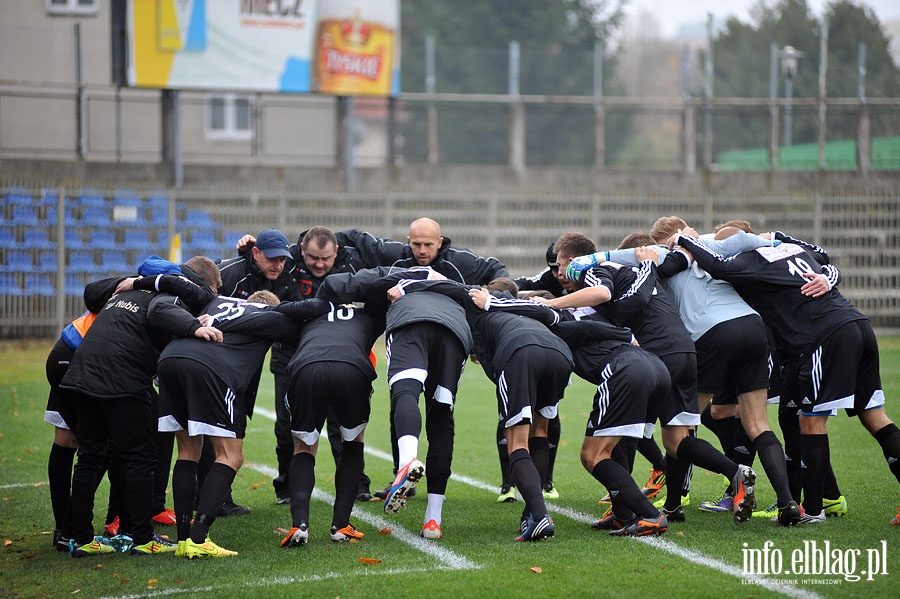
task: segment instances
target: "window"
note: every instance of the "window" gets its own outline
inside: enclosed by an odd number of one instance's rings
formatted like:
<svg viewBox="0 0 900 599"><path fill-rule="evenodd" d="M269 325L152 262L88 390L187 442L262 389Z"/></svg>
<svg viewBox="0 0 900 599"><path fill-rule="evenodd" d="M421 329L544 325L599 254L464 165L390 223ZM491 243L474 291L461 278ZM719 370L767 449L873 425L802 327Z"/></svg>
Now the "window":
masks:
<svg viewBox="0 0 900 599"><path fill-rule="evenodd" d="M99 9L99 0L45 0L46 11L51 14L68 15L81 15L96 14Z"/></svg>
<svg viewBox="0 0 900 599"><path fill-rule="evenodd" d="M250 140L252 130L252 100L250 96L232 94L208 95L207 106L207 126L206 130L208 139L215 140Z"/></svg>

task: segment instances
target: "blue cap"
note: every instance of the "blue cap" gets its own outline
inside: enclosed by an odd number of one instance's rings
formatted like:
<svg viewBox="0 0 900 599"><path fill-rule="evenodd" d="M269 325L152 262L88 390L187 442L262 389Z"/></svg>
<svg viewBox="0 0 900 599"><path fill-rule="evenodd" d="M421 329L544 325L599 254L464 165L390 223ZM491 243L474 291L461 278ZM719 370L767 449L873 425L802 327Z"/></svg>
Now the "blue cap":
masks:
<svg viewBox="0 0 900 599"><path fill-rule="evenodd" d="M288 239L283 233L275 229L267 229L260 232L256 238L255 247L262 251L267 258L272 259L283 256L287 258L291 258Z"/></svg>
<svg viewBox="0 0 900 599"><path fill-rule="evenodd" d="M138 268L138 273L143 276L153 276L161 274L182 274L182 272L177 264L155 255L150 255L144 261Z"/></svg>

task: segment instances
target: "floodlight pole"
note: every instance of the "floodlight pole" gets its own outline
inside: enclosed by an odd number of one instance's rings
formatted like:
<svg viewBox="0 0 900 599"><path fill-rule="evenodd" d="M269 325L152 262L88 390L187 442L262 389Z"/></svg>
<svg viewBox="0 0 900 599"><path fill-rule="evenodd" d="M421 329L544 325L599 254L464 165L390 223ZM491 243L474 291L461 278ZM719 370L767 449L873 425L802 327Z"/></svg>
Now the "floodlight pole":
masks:
<svg viewBox="0 0 900 599"><path fill-rule="evenodd" d="M520 97L520 43L514 40L509 42L508 59L509 66L508 91L510 106L509 153L509 165L518 176L525 172L525 146L526 142L525 117L525 109Z"/></svg>
<svg viewBox="0 0 900 599"><path fill-rule="evenodd" d="M785 108L784 130L783 137L785 146L788 147L792 146L792 107L793 85L793 77L791 76L785 78L785 97L786 101Z"/></svg>
<svg viewBox="0 0 900 599"><path fill-rule="evenodd" d="M826 133L827 87L828 38L828 30L829 26L828 15L822 16L819 53L818 118L818 167L820 171L824 170L826 165L825 150Z"/></svg>
<svg viewBox="0 0 900 599"><path fill-rule="evenodd" d="M437 164L439 159L439 149L437 137L438 133L437 120L437 109L433 100L429 99L426 110L426 130L427 164L432 165ZM435 57L435 39L431 34L425 37L425 52L426 74L425 82L426 92L430 96L434 94L436 90Z"/></svg>
<svg viewBox="0 0 900 599"><path fill-rule="evenodd" d="M683 168L685 173L692 174L696 172L697 160L697 143L695 119L696 115L695 108L691 102L690 80L691 76L691 51L689 46L685 45L683 49L682 62L682 97L684 104L684 111L682 121Z"/></svg>
<svg viewBox="0 0 900 599"><path fill-rule="evenodd" d="M707 41L708 51L706 56L705 69L704 114L704 166L707 171L711 170L713 163L712 157L713 147L713 114L712 110L713 90L713 62L714 58L713 53L714 48L713 29L713 17L712 13L708 13L707 28Z"/></svg>
<svg viewBox="0 0 900 599"><path fill-rule="evenodd" d="M857 132L857 167L861 175L867 176L871 165L871 133L869 108L865 90L866 86L866 45L863 41L858 46L858 98L860 106L859 122Z"/></svg>
<svg viewBox="0 0 900 599"><path fill-rule="evenodd" d="M595 123L594 148L595 148L594 163L595 167L602 168L605 164L605 108L603 102L603 63L604 55L602 41L599 39L594 42L594 64L593 83Z"/></svg>
<svg viewBox="0 0 900 599"><path fill-rule="evenodd" d="M776 171L778 163L779 114L777 101L778 61L779 52L776 42L770 43L770 75L769 88L770 110L769 142L768 155L769 167L770 171Z"/></svg>
<svg viewBox="0 0 900 599"><path fill-rule="evenodd" d="M785 97L784 125L783 138L783 145L787 147L792 146L792 111L793 81L797 73L798 60L803 54L790 45L785 45L781 51L780 61L782 73L785 79L784 93Z"/></svg>

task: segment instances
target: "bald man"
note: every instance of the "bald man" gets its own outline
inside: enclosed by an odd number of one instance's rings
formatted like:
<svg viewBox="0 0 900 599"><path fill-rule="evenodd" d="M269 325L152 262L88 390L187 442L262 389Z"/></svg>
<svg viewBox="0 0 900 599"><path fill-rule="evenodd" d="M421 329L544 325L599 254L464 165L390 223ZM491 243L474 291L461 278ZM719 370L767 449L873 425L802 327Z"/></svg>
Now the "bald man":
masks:
<svg viewBox="0 0 900 599"><path fill-rule="evenodd" d="M429 266L449 279L467 285L484 285L498 277L509 278L508 269L497 258L480 256L468 249L452 247L451 238L443 236L438 222L428 217L420 217L411 222L406 242L398 241L383 237L378 237L360 229L352 229L336 232L338 244L357 253L367 268L386 266L398 268L408 268L418 266ZM397 447L392 415L392 450L394 461L394 473L398 470L399 451ZM385 488L377 491L373 494L383 500L387 497L391 484Z"/></svg>
<svg viewBox="0 0 900 599"><path fill-rule="evenodd" d="M452 247L451 238L442 236L440 225L434 219L423 217L413 221L410 225L406 243L383 237L378 237L356 228L337 232L338 244L346 248L352 248L357 251L366 267L387 266L406 268L417 266L429 266L449 279L468 285L483 285L496 278L509 276L506 266L493 257L482 257L465 248Z"/></svg>

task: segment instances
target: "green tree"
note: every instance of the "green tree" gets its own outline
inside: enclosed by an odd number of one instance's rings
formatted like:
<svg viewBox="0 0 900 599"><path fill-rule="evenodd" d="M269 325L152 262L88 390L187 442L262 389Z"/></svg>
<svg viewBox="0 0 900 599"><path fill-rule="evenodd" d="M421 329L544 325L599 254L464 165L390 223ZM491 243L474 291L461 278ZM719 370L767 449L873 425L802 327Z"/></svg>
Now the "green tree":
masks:
<svg viewBox="0 0 900 599"><path fill-rule="evenodd" d="M865 95L870 98L900 96L900 72L889 50L889 40L876 16L870 8L844 0L828 5L829 43L827 93L829 97L856 97L858 93L858 74L859 44L864 42L866 49ZM890 111L876 109L872 110L872 135L896 134L900 120ZM849 114L849 118L837 119L833 126L828 127L829 138L852 139L855 132L857 107L852 107L843 111Z"/></svg>
<svg viewBox="0 0 900 599"><path fill-rule="evenodd" d="M507 94L509 41L520 42L520 90L521 94L557 94L592 95L594 40L607 41L622 23L622 0L523 0L508 4L460 0L451 3L434 0L403 1L401 13L402 54L402 91L425 92L426 63L425 40L428 35L435 39L436 91L441 92ZM507 105L443 103L438 106L439 150L442 162L480 164L504 164L507 160L509 110ZM528 108L527 121L527 159L530 164L566 164L589 163L593 156L593 139L584 132L593 130L593 111L589 108L549 108ZM421 162L425 154L424 106L403 106L402 130L404 139L403 153L408 161ZM614 85L614 58L604 64L605 87L610 91L622 88Z"/></svg>
<svg viewBox="0 0 900 599"><path fill-rule="evenodd" d="M731 18L721 34L714 41L714 92L717 97L767 97L769 93L769 62L770 44L775 43L779 50L788 44L802 52L793 84L793 98L814 98L818 96L818 74L821 21L813 15L806 0L780 0L770 7L760 0L751 13L750 25ZM867 95L871 97L889 97L897 95L900 76L888 50L888 40L872 10L848 0L837 0L826 7L829 29L827 91L829 97L856 97L858 46L863 41L867 46ZM717 112L715 119L715 151L766 146L769 110L763 108L743 108ZM817 107L794 107L792 135L795 143L815 143L818 133ZM833 110L829 115L827 139L853 139L856 129L855 107L852 112ZM778 69L778 95L784 96L784 78ZM892 117L884 115L879 122Z"/></svg>

